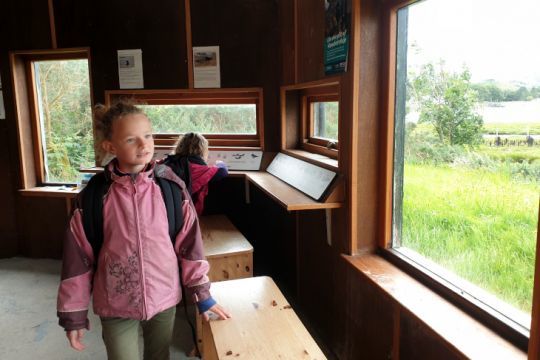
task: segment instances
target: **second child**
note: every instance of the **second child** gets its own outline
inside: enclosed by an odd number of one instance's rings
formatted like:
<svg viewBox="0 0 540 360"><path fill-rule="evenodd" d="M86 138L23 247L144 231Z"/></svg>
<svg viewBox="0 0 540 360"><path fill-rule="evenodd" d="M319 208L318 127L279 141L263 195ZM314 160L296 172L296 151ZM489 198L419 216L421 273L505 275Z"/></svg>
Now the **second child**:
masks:
<svg viewBox="0 0 540 360"><path fill-rule="evenodd" d="M192 197L198 215L202 215L204 208L204 202L205 198L208 193L208 184L219 180L227 176L228 172L226 164L221 161L216 161L215 165L207 165L209 149L207 139L199 133L187 133L180 137L175 148L173 155L169 155L163 162L171 167L176 174L184 181Z"/></svg>

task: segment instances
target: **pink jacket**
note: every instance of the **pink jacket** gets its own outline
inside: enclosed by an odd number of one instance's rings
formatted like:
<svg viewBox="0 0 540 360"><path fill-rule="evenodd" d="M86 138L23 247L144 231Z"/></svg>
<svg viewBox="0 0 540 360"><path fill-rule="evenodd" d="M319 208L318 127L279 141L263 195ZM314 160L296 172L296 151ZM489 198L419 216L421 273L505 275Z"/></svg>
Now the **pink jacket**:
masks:
<svg viewBox="0 0 540 360"><path fill-rule="evenodd" d="M199 165L190 161L189 165L191 177L191 188L193 201L198 215L202 215L204 207L204 200L208 193L208 184L213 177L218 172L219 168L216 166Z"/></svg>
<svg viewBox="0 0 540 360"><path fill-rule="evenodd" d="M156 314L179 303L181 296L178 265L182 267L183 283L195 302L207 302L211 299L209 291L210 285L207 275L209 266L204 256L201 235L196 211L183 183L168 166L158 165L159 176L175 181L181 186L184 196L183 204L184 224L173 245L169 236L166 209L160 188L153 180L153 164L135 177L115 174L113 160L108 167L112 182L103 204L104 239L95 271L94 267L95 261L91 246L87 240L83 227L81 209L76 209L71 219L64 245L62 278L58 293L57 307L60 325L67 330L80 329L88 326L87 313L90 297L92 292L94 312L100 316L129 318L141 320L150 319Z"/></svg>

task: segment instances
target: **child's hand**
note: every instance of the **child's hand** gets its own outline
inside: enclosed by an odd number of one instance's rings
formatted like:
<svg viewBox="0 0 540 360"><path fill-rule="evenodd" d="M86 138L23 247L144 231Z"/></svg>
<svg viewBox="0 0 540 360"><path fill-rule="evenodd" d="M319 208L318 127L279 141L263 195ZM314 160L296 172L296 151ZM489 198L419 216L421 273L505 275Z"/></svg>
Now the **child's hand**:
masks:
<svg viewBox="0 0 540 360"><path fill-rule="evenodd" d="M78 330L72 330L66 331L66 335L69 341L72 348L78 351L81 351L85 349L85 345L81 342L84 336L84 329L80 329Z"/></svg>
<svg viewBox="0 0 540 360"><path fill-rule="evenodd" d="M203 313L202 314L204 320L208 322L210 318L208 312L209 311L211 311L217 315L218 315L221 320L225 320L231 317L230 313L218 304L215 304L207 311Z"/></svg>

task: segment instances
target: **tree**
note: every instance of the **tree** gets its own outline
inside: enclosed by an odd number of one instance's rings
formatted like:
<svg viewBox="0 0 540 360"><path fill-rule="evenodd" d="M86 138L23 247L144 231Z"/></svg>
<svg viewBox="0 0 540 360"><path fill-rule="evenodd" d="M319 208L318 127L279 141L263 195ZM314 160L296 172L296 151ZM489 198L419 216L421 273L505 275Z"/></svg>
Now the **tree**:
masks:
<svg viewBox="0 0 540 360"><path fill-rule="evenodd" d="M432 124L440 141L450 145L467 144L478 144L481 140L481 133L483 125L483 118L475 112L475 108L478 102L477 95L470 82L471 74L466 68L460 73L446 72L442 61L437 68L431 63L424 65L417 75L412 74L408 83L408 89L411 94L411 99L420 113L419 122Z"/></svg>

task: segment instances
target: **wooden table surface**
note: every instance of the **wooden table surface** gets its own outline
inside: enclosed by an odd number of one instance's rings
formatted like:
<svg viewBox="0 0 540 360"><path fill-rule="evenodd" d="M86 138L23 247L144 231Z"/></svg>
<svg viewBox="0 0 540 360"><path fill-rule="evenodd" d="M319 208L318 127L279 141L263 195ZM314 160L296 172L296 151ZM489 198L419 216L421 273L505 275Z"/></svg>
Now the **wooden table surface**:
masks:
<svg viewBox="0 0 540 360"><path fill-rule="evenodd" d="M250 278L213 283L211 290L213 297L223 306L231 312L233 318L226 320L211 320L209 324L215 345L215 355L204 353L211 358L217 355L217 359L247 359L251 360L286 359L327 359L295 313L274 282L270 277L255 277Z"/></svg>

